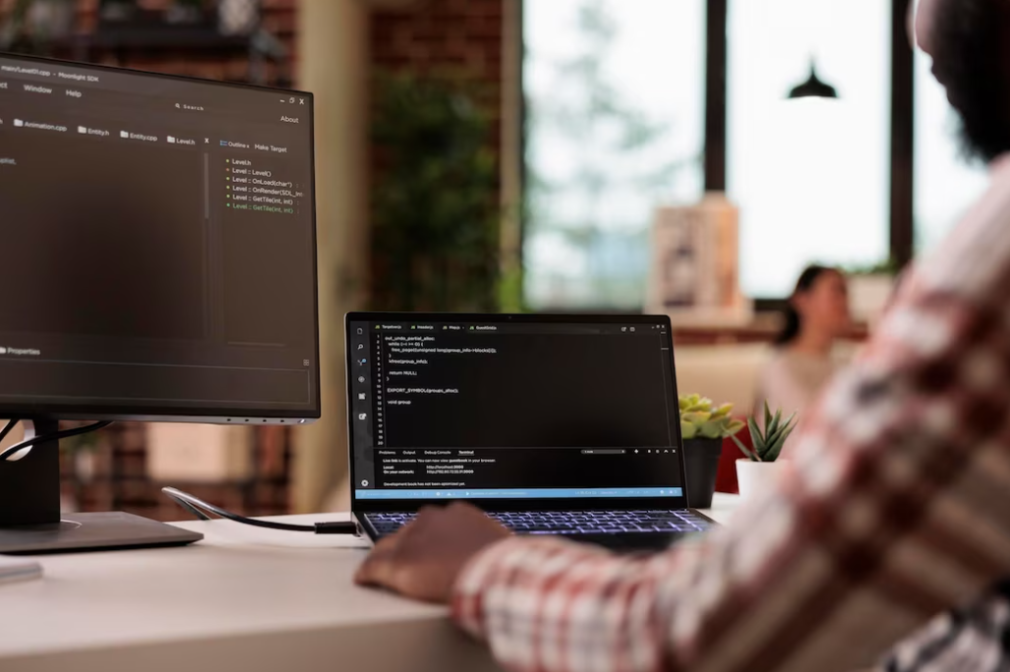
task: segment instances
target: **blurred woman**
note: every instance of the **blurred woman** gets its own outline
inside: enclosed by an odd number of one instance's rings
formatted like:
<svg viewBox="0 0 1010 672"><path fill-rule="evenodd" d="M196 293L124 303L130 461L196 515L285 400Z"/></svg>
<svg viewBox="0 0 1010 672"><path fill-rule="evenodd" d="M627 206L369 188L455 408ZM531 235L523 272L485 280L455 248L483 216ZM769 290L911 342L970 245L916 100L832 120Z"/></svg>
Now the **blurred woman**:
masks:
<svg viewBox="0 0 1010 672"><path fill-rule="evenodd" d="M831 358L835 342L850 329L851 322L846 278L836 269L820 266L811 266L804 270L789 301L785 316L786 324L776 343L776 353L760 374L755 417L763 418L763 407L766 400L773 413L780 409L786 417L795 411L802 420L802 413L815 398L836 370L836 362Z"/></svg>

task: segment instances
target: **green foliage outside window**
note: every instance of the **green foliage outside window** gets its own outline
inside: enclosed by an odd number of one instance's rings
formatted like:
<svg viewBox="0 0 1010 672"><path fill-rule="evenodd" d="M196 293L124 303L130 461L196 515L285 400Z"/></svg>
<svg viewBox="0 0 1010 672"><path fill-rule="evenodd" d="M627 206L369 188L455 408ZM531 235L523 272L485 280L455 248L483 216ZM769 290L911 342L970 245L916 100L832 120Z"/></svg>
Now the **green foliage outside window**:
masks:
<svg viewBox="0 0 1010 672"><path fill-rule="evenodd" d="M395 75L379 79L371 134L377 175L371 187L372 244L374 269L373 306L376 310L495 311L504 303L501 294L517 293L515 279L500 277L500 245L502 210L499 201L499 166L493 145L491 118L479 102L479 93L461 77L442 75L419 76Z"/></svg>

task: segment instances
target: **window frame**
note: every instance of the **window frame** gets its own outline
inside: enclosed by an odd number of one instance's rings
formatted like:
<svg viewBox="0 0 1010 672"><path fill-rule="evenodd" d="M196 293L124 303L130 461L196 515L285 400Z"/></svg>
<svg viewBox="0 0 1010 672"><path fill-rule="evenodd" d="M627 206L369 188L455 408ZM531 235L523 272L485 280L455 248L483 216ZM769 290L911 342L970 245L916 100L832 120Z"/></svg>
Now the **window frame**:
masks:
<svg viewBox="0 0 1010 672"><path fill-rule="evenodd" d="M891 51L891 75L889 237L890 258L903 268L914 256L914 219L915 85L915 53L907 32L909 11L914 0L891 0L892 12ZM729 0L707 0L704 133L704 191L725 191L727 167L727 92ZM527 176L527 150L529 141L526 92L523 75L526 53L524 22L526 0L519 0L519 69L521 146L520 151L519 183L520 193L524 193ZM756 311L778 311L784 305L786 297L753 297ZM524 208L520 208L520 255L525 248L528 219ZM609 307L594 311L603 313L628 312Z"/></svg>

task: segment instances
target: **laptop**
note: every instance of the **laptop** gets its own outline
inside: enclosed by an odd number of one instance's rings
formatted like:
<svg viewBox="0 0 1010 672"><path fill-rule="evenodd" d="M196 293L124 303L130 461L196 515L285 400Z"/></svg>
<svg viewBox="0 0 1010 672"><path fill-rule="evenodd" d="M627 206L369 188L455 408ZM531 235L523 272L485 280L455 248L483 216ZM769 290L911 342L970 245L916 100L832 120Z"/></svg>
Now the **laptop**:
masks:
<svg viewBox="0 0 1010 672"><path fill-rule="evenodd" d="M670 319L664 316L492 315L353 313L346 317L347 372L352 513L372 541L397 531L423 507L467 500L520 535L556 535L624 551L660 550L715 523L688 507Z"/></svg>

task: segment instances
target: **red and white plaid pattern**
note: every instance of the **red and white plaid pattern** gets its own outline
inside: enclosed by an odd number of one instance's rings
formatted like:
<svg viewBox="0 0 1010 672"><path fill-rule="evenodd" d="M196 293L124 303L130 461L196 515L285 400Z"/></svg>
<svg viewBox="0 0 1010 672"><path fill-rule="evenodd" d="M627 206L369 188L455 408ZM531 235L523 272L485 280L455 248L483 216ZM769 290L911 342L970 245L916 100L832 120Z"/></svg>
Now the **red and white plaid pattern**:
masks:
<svg viewBox="0 0 1010 672"><path fill-rule="evenodd" d="M1005 583L994 587L988 596L966 608L946 613L932 622L915 636L909 638L894 650L883 666L883 672L948 672L953 670L971 672L1004 672L1010 668L1010 599L1010 584Z"/></svg>
<svg viewBox="0 0 1010 672"><path fill-rule="evenodd" d="M746 504L727 527L648 559L623 558L561 540L513 538L490 547L471 562L457 583L453 608L458 623L473 635L487 640L498 660L513 670L574 671L689 670L703 672L782 670L812 672L855 669L875 664L888 647L941 611L985 596L987 588L1010 571L1010 161L994 166L992 190L935 255L919 264L859 361L835 380L815 408L796 444L794 466L770 493ZM996 669L966 666L958 657L957 670Z"/></svg>

